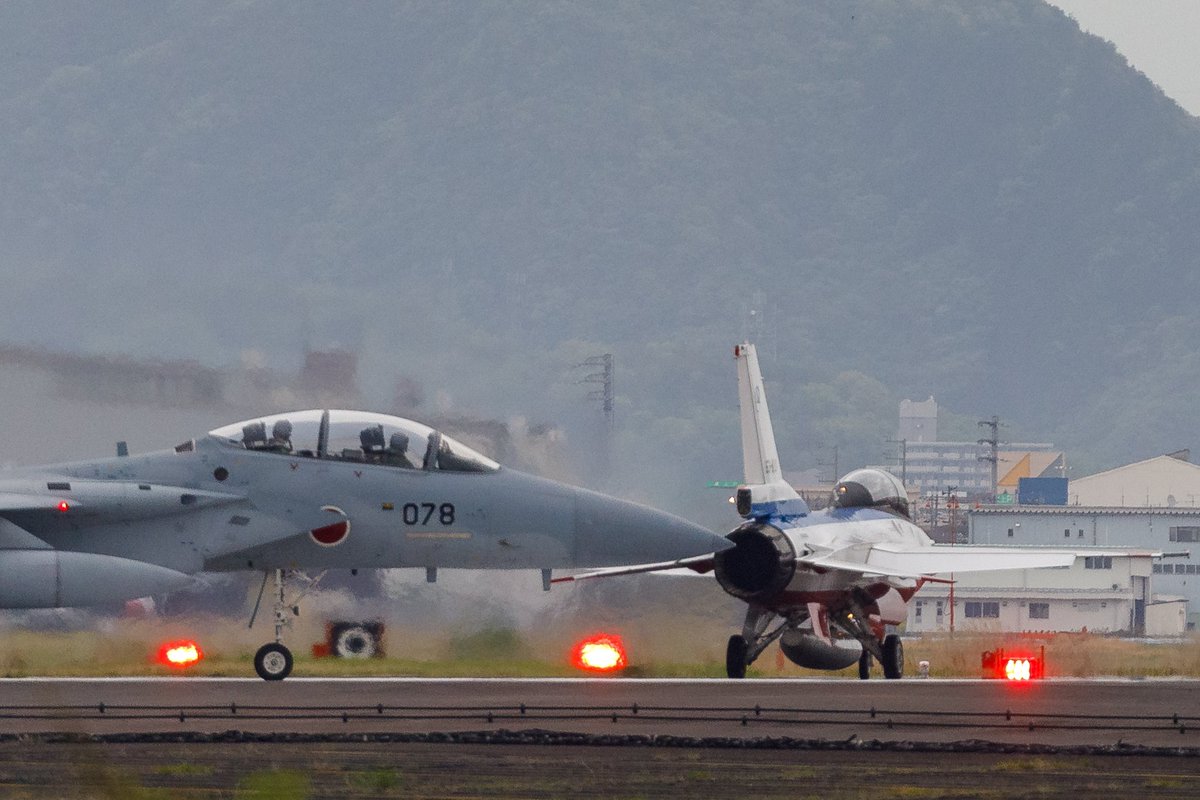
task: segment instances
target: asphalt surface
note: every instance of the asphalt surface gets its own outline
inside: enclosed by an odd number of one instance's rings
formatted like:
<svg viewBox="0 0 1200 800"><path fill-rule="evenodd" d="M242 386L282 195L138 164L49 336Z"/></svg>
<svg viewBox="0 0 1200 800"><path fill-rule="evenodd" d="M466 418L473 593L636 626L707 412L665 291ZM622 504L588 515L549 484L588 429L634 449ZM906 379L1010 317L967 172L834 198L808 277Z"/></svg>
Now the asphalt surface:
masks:
<svg viewBox="0 0 1200 800"><path fill-rule="evenodd" d="M564 680L290 679L275 684L251 679L175 678L133 679L0 679L0 734L218 733L233 730L262 734L425 733L475 731L557 731L609 736L762 737L903 742L957 742L977 740L1023 745L1200 748L1200 681L1160 680L1052 680L1015 684L998 681L914 679L897 681L805 680Z"/></svg>

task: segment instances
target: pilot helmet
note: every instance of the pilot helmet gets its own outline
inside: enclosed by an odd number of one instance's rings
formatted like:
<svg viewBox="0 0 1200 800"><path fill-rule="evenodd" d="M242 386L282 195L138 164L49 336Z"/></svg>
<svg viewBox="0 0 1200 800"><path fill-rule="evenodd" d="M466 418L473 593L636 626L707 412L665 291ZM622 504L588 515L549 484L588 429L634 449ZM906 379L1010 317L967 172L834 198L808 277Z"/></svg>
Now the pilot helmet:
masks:
<svg viewBox="0 0 1200 800"><path fill-rule="evenodd" d="M384 444L383 429L381 424L363 429L360 433L360 441L363 448L382 448Z"/></svg>
<svg viewBox="0 0 1200 800"><path fill-rule="evenodd" d="M243 436L242 441L244 446L249 447L266 441L265 423L261 421L245 424L242 429Z"/></svg>

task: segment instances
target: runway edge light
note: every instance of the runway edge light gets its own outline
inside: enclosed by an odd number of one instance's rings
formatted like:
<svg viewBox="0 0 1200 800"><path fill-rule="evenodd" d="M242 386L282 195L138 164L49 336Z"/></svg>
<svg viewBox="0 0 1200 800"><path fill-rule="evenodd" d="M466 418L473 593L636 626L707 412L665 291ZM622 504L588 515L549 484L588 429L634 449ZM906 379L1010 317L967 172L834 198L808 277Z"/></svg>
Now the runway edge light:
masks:
<svg viewBox="0 0 1200 800"><path fill-rule="evenodd" d="M614 634L600 633L586 638L578 642L572 650L571 661L574 666L585 671L601 674L607 674L623 670L628 664L624 645L620 637Z"/></svg>
<svg viewBox="0 0 1200 800"><path fill-rule="evenodd" d="M1011 682L1024 682L1043 679L1045 674L1045 648L1043 644L1036 654L1024 651L1007 652L1002 648L992 651L986 651L982 654L981 663L984 678L1005 680Z"/></svg>
<svg viewBox="0 0 1200 800"><path fill-rule="evenodd" d="M193 666L204 658L203 652L196 642L189 640L181 640L167 643L159 648L157 659L159 663L172 668L183 669Z"/></svg>

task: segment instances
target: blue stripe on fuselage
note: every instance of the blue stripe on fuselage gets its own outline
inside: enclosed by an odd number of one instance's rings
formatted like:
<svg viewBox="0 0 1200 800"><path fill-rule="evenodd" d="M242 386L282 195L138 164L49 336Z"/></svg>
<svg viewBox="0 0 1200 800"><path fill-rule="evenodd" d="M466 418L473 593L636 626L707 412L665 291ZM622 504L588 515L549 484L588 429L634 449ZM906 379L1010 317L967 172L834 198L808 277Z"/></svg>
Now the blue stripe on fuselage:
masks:
<svg viewBox="0 0 1200 800"><path fill-rule="evenodd" d="M779 528L795 529L835 523L861 522L888 519L903 519L892 514L871 508L834 508L815 511L804 517L794 517L787 515L772 516L764 521Z"/></svg>

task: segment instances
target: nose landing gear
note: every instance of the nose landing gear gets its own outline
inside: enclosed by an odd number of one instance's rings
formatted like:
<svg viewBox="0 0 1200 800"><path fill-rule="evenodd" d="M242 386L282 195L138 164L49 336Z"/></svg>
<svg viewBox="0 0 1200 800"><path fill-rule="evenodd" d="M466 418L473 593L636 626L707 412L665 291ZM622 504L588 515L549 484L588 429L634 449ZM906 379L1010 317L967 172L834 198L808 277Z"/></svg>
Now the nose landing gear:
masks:
<svg viewBox="0 0 1200 800"><path fill-rule="evenodd" d="M264 644L255 654L254 663L255 669L258 675L265 680L282 680L291 673L293 666L293 658L289 648L278 642Z"/></svg>
<svg viewBox="0 0 1200 800"><path fill-rule="evenodd" d="M254 664L256 673L264 680L275 681L286 679L293 669L294 660L290 651L281 641L284 628L290 627L295 617L299 615L299 602L318 585L325 572L311 578L301 572L274 569L275 586L273 608L275 632L274 641L264 645L255 653ZM260 608L270 571L264 571L264 577L248 627L252 628ZM289 578L301 580L305 585L290 602L286 600L286 585Z"/></svg>

